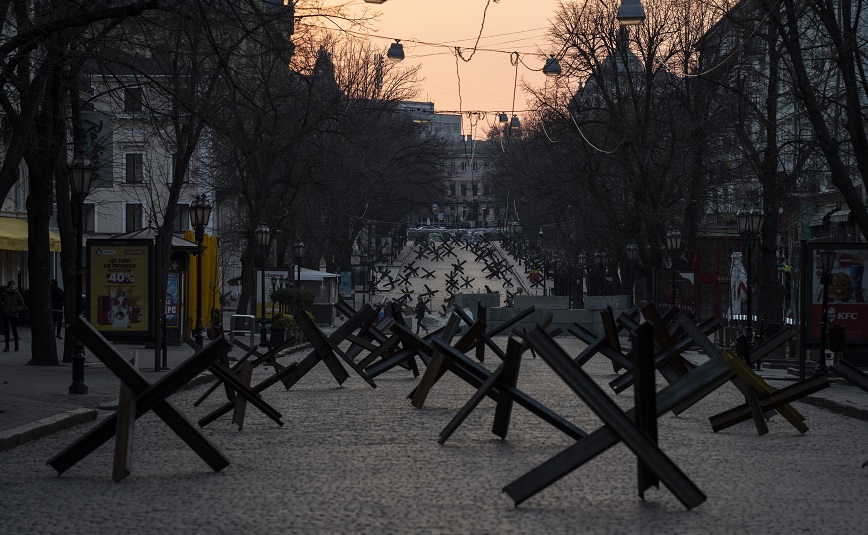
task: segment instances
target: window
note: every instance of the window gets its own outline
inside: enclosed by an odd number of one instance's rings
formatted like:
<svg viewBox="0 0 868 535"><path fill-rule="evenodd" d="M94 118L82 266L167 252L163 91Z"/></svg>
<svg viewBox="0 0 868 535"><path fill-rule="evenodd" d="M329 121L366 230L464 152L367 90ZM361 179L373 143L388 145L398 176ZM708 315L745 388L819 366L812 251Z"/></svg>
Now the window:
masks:
<svg viewBox="0 0 868 535"><path fill-rule="evenodd" d="M142 228L143 208L141 204L127 204L125 207L125 232L129 233L138 230Z"/></svg>
<svg viewBox="0 0 868 535"><path fill-rule="evenodd" d="M461 194L462 196L466 196L468 191L467 185L466 184L462 184L461 187Z"/></svg>
<svg viewBox="0 0 868 535"><path fill-rule="evenodd" d="M456 167L456 165L455 161L451 161L450 164L450 169L451 171L455 171Z"/></svg>
<svg viewBox="0 0 868 535"><path fill-rule="evenodd" d="M474 171L478 170L478 162L474 161L472 163L472 170Z"/></svg>
<svg viewBox="0 0 868 535"><path fill-rule="evenodd" d="M85 203L83 206L83 221L84 225L82 231L85 233L95 233L95 204L91 203Z"/></svg>
<svg viewBox="0 0 868 535"><path fill-rule="evenodd" d="M477 184L473 184L472 187L472 194L473 196L477 196L478 194L478 186Z"/></svg>
<svg viewBox="0 0 868 535"><path fill-rule="evenodd" d="M453 195L453 197L456 193L456 184L454 183L450 183L449 187L450 195Z"/></svg>
<svg viewBox="0 0 868 535"><path fill-rule="evenodd" d="M483 187L484 195L487 195L485 196L491 195L491 189L490 185L486 184Z"/></svg>
<svg viewBox="0 0 868 535"><path fill-rule="evenodd" d="M124 112L141 112L143 108L142 101L142 88L125 88L124 93Z"/></svg>
<svg viewBox="0 0 868 535"><path fill-rule="evenodd" d="M466 161L462 161L461 164L461 170L462 172L467 171L467 163Z"/></svg>
<svg viewBox="0 0 868 535"><path fill-rule="evenodd" d="M129 184L137 184L143 182L143 171L144 165L142 153L127 153L125 156L125 181Z"/></svg>
<svg viewBox="0 0 868 535"><path fill-rule="evenodd" d="M184 205L178 204L173 225L173 232L178 233L182 233L190 228L189 211L189 205L184 204Z"/></svg>

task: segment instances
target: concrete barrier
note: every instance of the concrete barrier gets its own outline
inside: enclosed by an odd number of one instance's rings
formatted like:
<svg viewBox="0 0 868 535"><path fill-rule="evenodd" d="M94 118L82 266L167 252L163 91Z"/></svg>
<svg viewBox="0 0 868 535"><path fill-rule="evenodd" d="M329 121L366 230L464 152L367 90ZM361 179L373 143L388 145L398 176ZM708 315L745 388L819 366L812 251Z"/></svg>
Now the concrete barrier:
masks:
<svg viewBox="0 0 868 535"><path fill-rule="evenodd" d="M569 309L569 299L565 296L549 296L515 295L513 307L500 307L500 293L481 293L477 294L458 294L455 298L456 304L469 311L475 316L479 300L487 309L487 323L489 331L516 316L519 312L532 306L535 307L535 311L523 321L516 325L517 328L531 328L551 313L553 318L550 327L560 327L564 332L576 322L597 335L604 333L600 311L611 305L616 319L621 313L629 310L630 296L585 296L585 309Z"/></svg>
<svg viewBox="0 0 868 535"><path fill-rule="evenodd" d="M493 308L500 307L501 305L499 292L495 292L491 293L481 293L459 294L455 294L455 304L460 307L469 309L476 313L478 303L482 301L483 306L487 308Z"/></svg>
<svg viewBox="0 0 868 535"><path fill-rule="evenodd" d="M514 298L514 307L520 309L532 306L539 310L569 310L569 298L566 296L545 296L523 295L516 295Z"/></svg>
<svg viewBox="0 0 868 535"><path fill-rule="evenodd" d="M560 327L565 333L575 322L598 335L603 334L603 326L599 311L584 309L558 310L549 310L537 308L534 312L523 321L516 325L517 328L530 328L542 320L551 312L552 316L551 327ZM516 316L522 309L514 308L490 308L487 312L488 328L492 329ZM613 309L616 317L623 311L628 309Z"/></svg>

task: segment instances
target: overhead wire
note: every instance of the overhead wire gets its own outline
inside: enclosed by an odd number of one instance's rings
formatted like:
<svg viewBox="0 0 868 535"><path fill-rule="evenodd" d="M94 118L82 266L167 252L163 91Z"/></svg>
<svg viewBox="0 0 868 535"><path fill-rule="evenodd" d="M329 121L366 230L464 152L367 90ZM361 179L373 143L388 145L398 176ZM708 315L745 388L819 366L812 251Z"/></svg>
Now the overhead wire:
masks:
<svg viewBox="0 0 868 535"><path fill-rule="evenodd" d="M460 58L466 62L469 62L475 54L484 29L487 12L491 2L491 0L487 0L483 13L482 20L479 31L476 38L472 51L469 57L465 59L463 56L459 47L456 47L457 54ZM494 0L496 4L499 3L499 0Z"/></svg>
<svg viewBox="0 0 868 535"><path fill-rule="evenodd" d="M515 117L515 102L517 89L518 67L519 63L521 62L519 53L514 51L510 57L511 62L515 67L515 73L513 93L512 104L512 110L511 114ZM514 61L512 60L514 56Z"/></svg>

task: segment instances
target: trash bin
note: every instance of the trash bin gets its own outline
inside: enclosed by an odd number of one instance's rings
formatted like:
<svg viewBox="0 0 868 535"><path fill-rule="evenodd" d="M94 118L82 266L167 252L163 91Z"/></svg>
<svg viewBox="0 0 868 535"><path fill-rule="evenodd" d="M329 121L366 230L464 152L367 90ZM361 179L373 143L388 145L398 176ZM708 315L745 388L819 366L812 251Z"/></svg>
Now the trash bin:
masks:
<svg viewBox="0 0 868 535"><path fill-rule="evenodd" d="M836 353L844 351L845 345L845 325L832 325L829 329L829 335L828 339L829 345L829 350Z"/></svg>

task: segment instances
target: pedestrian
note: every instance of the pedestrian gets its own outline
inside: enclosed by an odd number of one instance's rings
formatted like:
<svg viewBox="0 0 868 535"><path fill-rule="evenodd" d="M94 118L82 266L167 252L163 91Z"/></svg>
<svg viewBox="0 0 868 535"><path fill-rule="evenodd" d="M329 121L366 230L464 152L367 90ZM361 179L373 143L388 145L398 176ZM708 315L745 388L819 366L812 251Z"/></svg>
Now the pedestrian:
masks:
<svg viewBox="0 0 868 535"><path fill-rule="evenodd" d="M427 311L426 305L422 297L419 295L415 310L415 316L417 320L416 330L416 334L419 334L419 329L420 327L425 330L425 333L428 334L428 329L422 323L423 320Z"/></svg>
<svg viewBox="0 0 868 535"><path fill-rule="evenodd" d="M62 339L64 300L65 295L63 289L59 287L57 279L52 279L50 287L53 320L55 324L56 336L57 339Z"/></svg>
<svg viewBox="0 0 868 535"><path fill-rule="evenodd" d="M25 304L21 295L16 288L15 281L9 281L5 290L0 297L0 314L2 314L4 322L5 352L9 352L9 342L10 326L14 337L14 351L19 350L19 335L17 330L19 313L25 308Z"/></svg>

